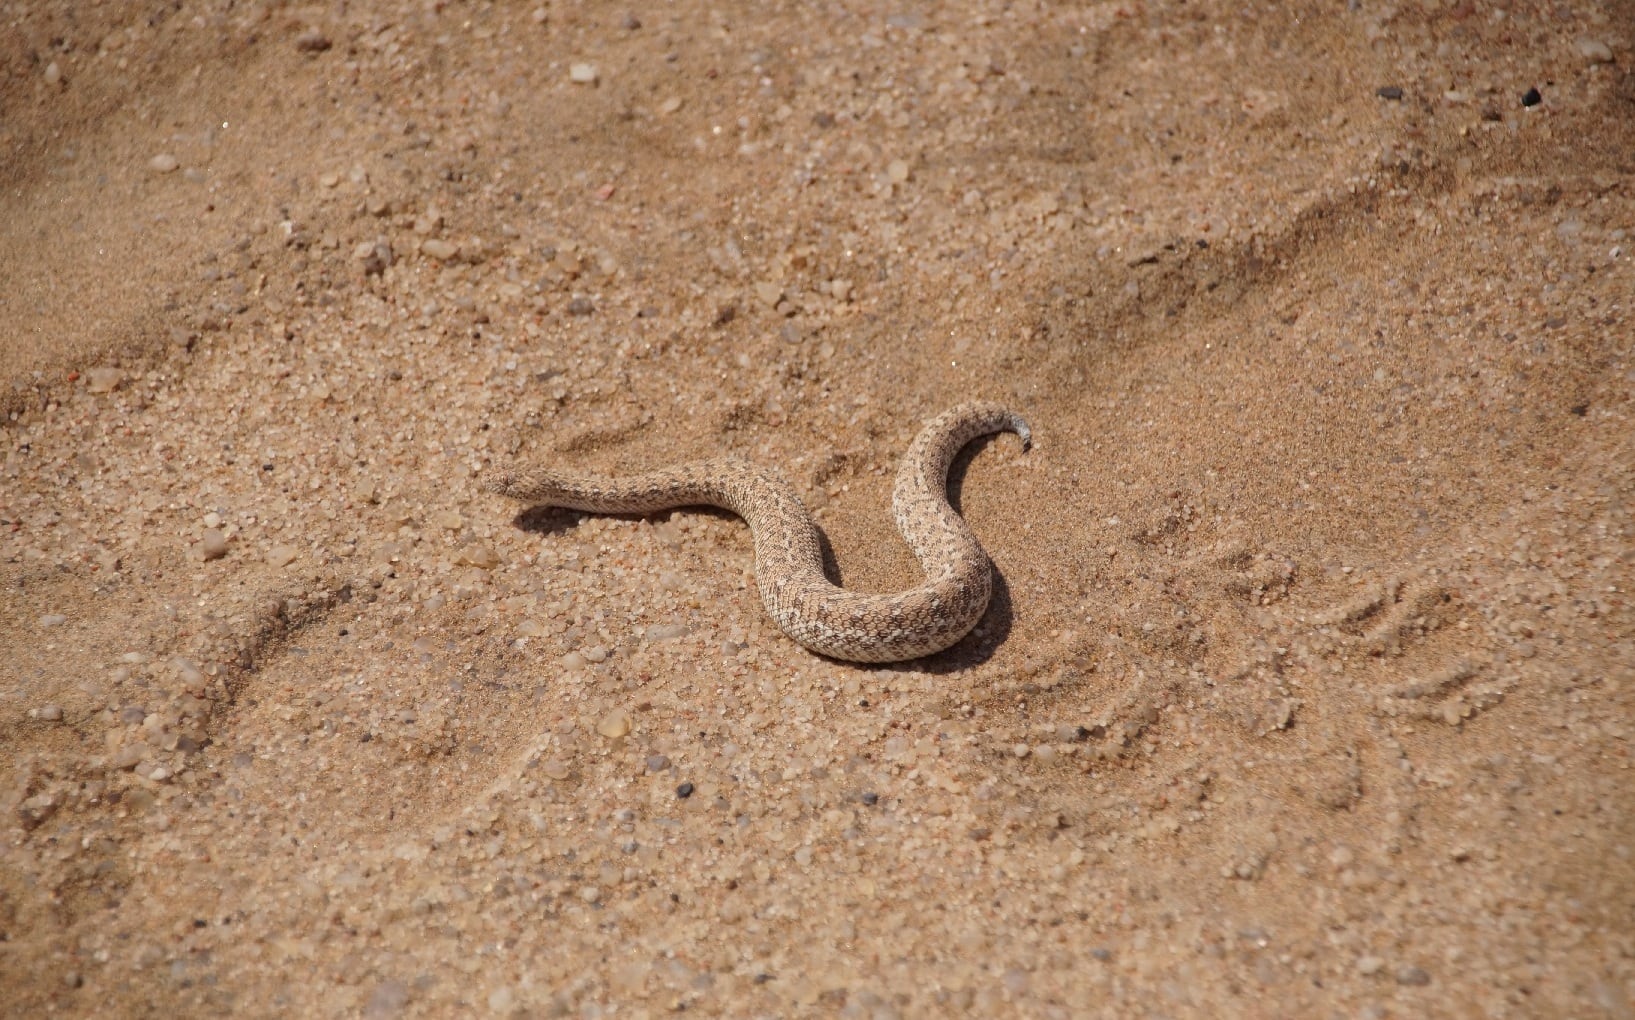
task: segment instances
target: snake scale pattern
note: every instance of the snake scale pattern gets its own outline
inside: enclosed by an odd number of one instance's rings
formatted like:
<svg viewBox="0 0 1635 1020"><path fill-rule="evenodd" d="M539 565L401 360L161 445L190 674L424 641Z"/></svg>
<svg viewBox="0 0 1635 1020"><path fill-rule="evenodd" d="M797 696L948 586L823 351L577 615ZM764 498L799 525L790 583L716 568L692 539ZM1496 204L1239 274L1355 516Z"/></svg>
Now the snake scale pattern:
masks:
<svg viewBox="0 0 1635 1020"><path fill-rule="evenodd" d="M835 586L824 574L818 529L788 481L768 469L737 459L708 460L616 479L537 470L500 473L485 484L490 491L527 503L589 512L646 514L689 505L709 505L727 509L747 521L753 534L757 584L767 611L788 636L814 652L841 660L891 663L945 650L966 635L984 614L992 591L992 566L980 543L946 498L947 473L956 454L973 439L1000 431L1016 432L1026 451L1031 443L1030 427L1020 415L994 402L969 402L953 408L928 422L909 448L896 477L892 502L896 524L927 576L921 585L892 594L857 593Z"/></svg>

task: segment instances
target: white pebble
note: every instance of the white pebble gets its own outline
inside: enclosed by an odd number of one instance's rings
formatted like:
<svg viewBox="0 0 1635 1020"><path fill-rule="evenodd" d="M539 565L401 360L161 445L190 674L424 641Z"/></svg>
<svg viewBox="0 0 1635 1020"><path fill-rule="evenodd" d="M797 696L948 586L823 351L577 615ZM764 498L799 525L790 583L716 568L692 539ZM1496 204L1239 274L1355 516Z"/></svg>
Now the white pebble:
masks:
<svg viewBox="0 0 1635 1020"><path fill-rule="evenodd" d="M60 83L62 79L62 73L60 67L57 62L51 61L45 68L44 75L46 82L50 85L56 85Z"/></svg>
<svg viewBox="0 0 1635 1020"><path fill-rule="evenodd" d="M595 65L587 63L576 63L570 66L570 80L578 84L594 84L598 79L598 72Z"/></svg>
<svg viewBox="0 0 1635 1020"><path fill-rule="evenodd" d="M1592 64L1612 63L1614 57L1613 52L1608 44L1603 40L1587 36L1580 36L1575 41L1575 46L1582 57Z"/></svg>
<svg viewBox="0 0 1635 1020"><path fill-rule="evenodd" d="M61 707L54 703L49 703L37 709L34 714L39 720L50 722L56 722L61 720L63 715Z"/></svg>
<svg viewBox="0 0 1635 1020"><path fill-rule="evenodd" d="M49 628L59 626L67 622L68 616L61 614L45 614L40 617L38 621L40 627L45 628Z"/></svg>
<svg viewBox="0 0 1635 1020"><path fill-rule="evenodd" d="M177 157L170 153L160 153L150 159L148 165L151 170L158 173L170 173L179 168L180 163Z"/></svg>

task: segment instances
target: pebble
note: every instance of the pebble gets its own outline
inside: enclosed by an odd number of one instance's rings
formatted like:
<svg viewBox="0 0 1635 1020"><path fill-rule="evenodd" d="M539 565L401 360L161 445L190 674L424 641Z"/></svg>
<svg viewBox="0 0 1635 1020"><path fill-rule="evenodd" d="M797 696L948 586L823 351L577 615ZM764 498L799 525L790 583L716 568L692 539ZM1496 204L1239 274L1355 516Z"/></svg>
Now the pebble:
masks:
<svg viewBox="0 0 1635 1020"><path fill-rule="evenodd" d="M295 47L298 52L314 55L329 50L333 45L331 40L323 33L316 29L308 29L300 34L295 41Z"/></svg>
<svg viewBox="0 0 1635 1020"><path fill-rule="evenodd" d="M594 64L587 63L575 63L570 66L570 80L578 84L595 84L598 79L598 71Z"/></svg>
<svg viewBox="0 0 1635 1020"><path fill-rule="evenodd" d="M458 563L475 567L485 570L490 570L499 565L500 559L496 552L489 546L481 544L474 544L462 548L455 558Z"/></svg>
<svg viewBox="0 0 1635 1020"><path fill-rule="evenodd" d="M559 759L549 759L541 764L541 770L548 778L558 781L567 779L570 774L570 769L567 763Z"/></svg>
<svg viewBox="0 0 1635 1020"><path fill-rule="evenodd" d="M587 885L580 889L578 895L584 902L593 904L599 902L602 898L603 893L599 887Z"/></svg>
<svg viewBox="0 0 1635 1020"><path fill-rule="evenodd" d="M1366 955L1359 958L1356 965L1359 973L1366 977L1375 975L1384 967L1385 961L1378 956Z"/></svg>
<svg viewBox="0 0 1635 1020"><path fill-rule="evenodd" d="M1597 38L1586 36L1579 36L1575 41L1575 46L1580 55L1591 64L1601 64L1613 62L1614 56L1609 44Z"/></svg>
<svg viewBox="0 0 1635 1020"><path fill-rule="evenodd" d="M225 535L219 528L208 528L203 533L200 544L201 550L204 560L209 561L219 560L226 555L228 548L228 541Z"/></svg>
<svg viewBox="0 0 1635 1020"><path fill-rule="evenodd" d="M53 722L61 721L63 716L63 712L60 706L54 703L49 703L35 710L36 717L42 721Z"/></svg>
<svg viewBox="0 0 1635 1020"><path fill-rule="evenodd" d="M662 754L656 754L646 757L645 766L649 772L657 773L669 768L671 763L669 758Z"/></svg>
<svg viewBox="0 0 1635 1020"><path fill-rule="evenodd" d="M610 654L609 650L605 646L597 645L586 649L581 653L586 661L593 663L601 663L607 660Z"/></svg>
<svg viewBox="0 0 1635 1020"><path fill-rule="evenodd" d="M440 261L447 261L454 258L459 252L458 246L445 240L435 238L422 241L420 245L421 252Z"/></svg>
<svg viewBox="0 0 1635 1020"><path fill-rule="evenodd" d="M40 627L45 628L49 628L59 626L67 622L67 616L62 614L45 614L40 617L38 621Z"/></svg>
<svg viewBox="0 0 1635 1020"><path fill-rule="evenodd" d="M117 368L104 366L91 369L86 374L86 389L92 393L108 393L118 388L124 381L124 372Z"/></svg>
<svg viewBox="0 0 1635 1020"><path fill-rule="evenodd" d="M58 85L62 80L62 73L60 67L57 62L53 61L46 66L44 73L44 77L48 85Z"/></svg>
<svg viewBox="0 0 1635 1020"><path fill-rule="evenodd" d="M1397 970L1395 978L1398 984L1415 987L1428 985L1431 980L1430 975L1423 969L1416 966L1406 965Z"/></svg>
<svg viewBox="0 0 1635 1020"><path fill-rule="evenodd" d="M612 739L622 738L630 733L632 726L629 714L622 709L615 709L602 717L596 724L596 729L602 736Z"/></svg>
<svg viewBox="0 0 1635 1020"><path fill-rule="evenodd" d="M648 627L645 633L646 640L654 642L668 641L685 635L689 631L685 624L658 624Z"/></svg>
<svg viewBox="0 0 1635 1020"><path fill-rule="evenodd" d="M676 791L678 798L687 799L693 794L695 787L692 782L683 782L677 786Z"/></svg>
<svg viewBox="0 0 1635 1020"><path fill-rule="evenodd" d="M299 554L294 547L287 545L278 545L268 552L268 563L275 568L281 568L287 566L295 560Z"/></svg>
<svg viewBox="0 0 1635 1020"><path fill-rule="evenodd" d="M169 152L157 154L149 160L148 165L151 170L157 173L169 173L178 169L180 165L178 158Z"/></svg>
<svg viewBox="0 0 1635 1020"><path fill-rule="evenodd" d="M568 301L567 310L570 315L581 317L591 315L595 309L593 302L588 298L576 297Z"/></svg>

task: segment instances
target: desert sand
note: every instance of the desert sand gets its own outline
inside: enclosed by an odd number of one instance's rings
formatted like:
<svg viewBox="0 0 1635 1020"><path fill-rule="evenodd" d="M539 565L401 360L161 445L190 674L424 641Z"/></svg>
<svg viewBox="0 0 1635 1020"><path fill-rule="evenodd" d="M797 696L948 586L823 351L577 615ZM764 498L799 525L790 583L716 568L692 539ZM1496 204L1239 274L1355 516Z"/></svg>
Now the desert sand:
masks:
<svg viewBox="0 0 1635 1020"><path fill-rule="evenodd" d="M1635 625L1635 327L1635 10L1629 3L754 4L19 2L0 11L0 1011L8 1016L1203 1017L1635 1017ZM759 604L748 529L729 513L689 509L633 518L516 507L482 490L484 478L516 464L615 474L730 454L779 469L815 511L846 587L893 592L920 576L887 508L895 465L924 420L974 398L1006 402L1034 425L1031 451L1006 435L974 443L955 465L951 492L995 564L997 597L972 636L933 658L870 668L816 657L777 631Z"/></svg>

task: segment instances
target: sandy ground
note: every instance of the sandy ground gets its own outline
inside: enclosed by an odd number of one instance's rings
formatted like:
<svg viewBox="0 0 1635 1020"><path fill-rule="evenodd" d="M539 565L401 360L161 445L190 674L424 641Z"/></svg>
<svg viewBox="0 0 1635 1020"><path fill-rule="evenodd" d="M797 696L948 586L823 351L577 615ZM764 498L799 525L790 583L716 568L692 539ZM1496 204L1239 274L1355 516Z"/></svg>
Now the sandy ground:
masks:
<svg viewBox="0 0 1635 1020"><path fill-rule="evenodd" d="M1634 587L1635 11L1629 4L1376 3L820 4L101 3L21 0L0 19L0 1008L6 1015L491 1016L1635 1016ZM775 631L758 604L746 528L726 513L686 510L644 519L525 511L481 491L484 474L520 461L615 473L727 452L779 467L817 511L845 585L892 591L918 576L886 510L895 463L924 419L974 396L1007 401L1034 422L1036 445L983 441L956 465L953 491L997 566L998 596L976 634L939 657L877 669L821 660Z"/></svg>

